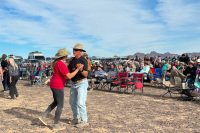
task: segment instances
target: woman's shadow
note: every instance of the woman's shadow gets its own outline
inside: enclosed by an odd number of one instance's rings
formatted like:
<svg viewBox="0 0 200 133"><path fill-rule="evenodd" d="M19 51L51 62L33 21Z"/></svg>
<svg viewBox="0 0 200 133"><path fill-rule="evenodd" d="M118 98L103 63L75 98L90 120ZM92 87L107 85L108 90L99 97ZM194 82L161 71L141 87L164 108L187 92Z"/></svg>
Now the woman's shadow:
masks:
<svg viewBox="0 0 200 133"><path fill-rule="evenodd" d="M26 120L31 121L31 125L37 125L41 126L42 124L39 120L38 118L41 116L42 112L30 109L23 108L19 107L13 107L13 108L5 110L4 111L5 113L15 116L17 118ZM67 124L71 122L71 120L69 119L65 119L67 118L59 120L64 123L68 123ZM50 114L47 117L47 118L52 120L54 119L54 115Z"/></svg>

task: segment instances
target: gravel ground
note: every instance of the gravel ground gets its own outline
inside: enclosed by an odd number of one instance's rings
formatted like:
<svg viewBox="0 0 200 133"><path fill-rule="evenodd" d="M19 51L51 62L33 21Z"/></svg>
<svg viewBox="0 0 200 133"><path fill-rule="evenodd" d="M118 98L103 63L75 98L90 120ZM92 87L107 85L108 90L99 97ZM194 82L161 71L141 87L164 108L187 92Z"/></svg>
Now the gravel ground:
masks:
<svg viewBox="0 0 200 133"><path fill-rule="evenodd" d="M200 102L199 98L194 101L188 101L181 99L179 95L173 95L173 97L169 97L168 95L164 98L161 97L167 90L145 86L143 95L141 95L140 91L137 91L135 95L124 93L111 92L99 90L95 90L91 92L88 92L87 106L90 126L83 129L78 129L68 123L72 118L72 113L69 104L69 88L65 88L65 103L61 119L61 123L66 126L66 130L58 131L61 133L77 133L75 132L88 133L136 133L196 133L200 132ZM41 125L37 119L52 101L52 95L48 86L35 86L31 87L24 81L19 81L18 85L19 97L13 100L7 98L8 93L0 93L0 119L1 117L0 126L0 133L49 133L54 132L47 127ZM55 111L53 111L46 121L52 125ZM2 86L1 84L0 89L2 91Z"/></svg>

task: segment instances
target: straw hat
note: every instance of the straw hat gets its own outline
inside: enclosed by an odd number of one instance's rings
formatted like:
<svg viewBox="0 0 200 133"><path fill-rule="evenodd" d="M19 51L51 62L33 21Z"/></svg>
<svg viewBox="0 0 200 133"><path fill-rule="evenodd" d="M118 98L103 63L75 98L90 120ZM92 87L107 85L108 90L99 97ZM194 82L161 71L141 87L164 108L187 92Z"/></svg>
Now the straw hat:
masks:
<svg viewBox="0 0 200 133"><path fill-rule="evenodd" d="M66 56L70 54L65 48L61 48L63 49L59 49L56 54L55 57L56 59Z"/></svg>
<svg viewBox="0 0 200 133"><path fill-rule="evenodd" d="M80 50L84 52L86 52L83 47L83 44L79 43L75 44L75 46L73 48L73 49Z"/></svg>
<svg viewBox="0 0 200 133"><path fill-rule="evenodd" d="M185 63L183 62L179 62L180 65L185 65Z"/></svg>
<svg viewBox="0 0 200 133"><path fill-rule="evenodd" d="M189 64L194 64L194 62L193 61L189 61Z"/></svg>

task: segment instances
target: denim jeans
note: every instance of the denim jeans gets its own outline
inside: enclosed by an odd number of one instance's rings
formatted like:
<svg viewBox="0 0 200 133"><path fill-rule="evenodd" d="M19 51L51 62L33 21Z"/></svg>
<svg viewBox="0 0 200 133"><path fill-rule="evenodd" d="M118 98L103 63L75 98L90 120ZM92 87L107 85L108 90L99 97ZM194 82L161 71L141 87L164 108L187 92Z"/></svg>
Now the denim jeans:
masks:
<svg viewBox="0 0 200 133"><path fill-rule="evenodd" d="M10 94L11 98L14 98L15 95L17 97L18 96L18 92L16 86L17 82L19 78L19 76L12 76L12 82L10 84Z"/></svg>
<svg viewBox="0 0 200 133"><path fill-rule="evenodd" d="M46 110L43 115L44 115L45 118L55 107L57 107L55 113L55 115L54 124L58 124L60 119L64 103L64 91L63 89L61 90L51 88L53 96L54 101L50 104Z"/></svg>
<svg viewBox="0 0 200 133"><path fill-rule="evenodd" d="M70 103L73 114L73 118L75 119L79 119L84 122L87 122L88 120L86 105L87 96L88 80L86 79L82 80L81 82L77 83L72 82L72 86L70 90Z"/></svg>

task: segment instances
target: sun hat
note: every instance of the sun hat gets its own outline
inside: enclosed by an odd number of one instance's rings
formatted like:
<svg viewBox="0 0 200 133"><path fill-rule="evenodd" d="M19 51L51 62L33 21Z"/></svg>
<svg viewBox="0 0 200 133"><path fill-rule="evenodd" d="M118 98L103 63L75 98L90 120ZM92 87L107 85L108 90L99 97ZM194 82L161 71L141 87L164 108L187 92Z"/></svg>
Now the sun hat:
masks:
<svg viewBox="0 0 200 133"><path fill-rule="evenodd" d="M190 62L189 60L189 64L193 64L195 63L191 60Z"/></svg>
<svg viewBox="0 0 200 133"><path fill-rule="evenodd" d="M75 44L75 46L73 48L73 49L83 51L81 52L86 52L83 47L83 44L79 43Z"/></svg>
<svg viewBox="0 0 200 133"><path fill-rule="evenodd" d="M56 54L55 57L56 59L66 56L70 54L65 48L61 48L63 49L59 49Z"/></svg>
<svg viewBox="0 0 200 133"><path fill-rule="evenodd" d="M183 62L179 62L180 65L185 65L185 63Z"/></svg>

